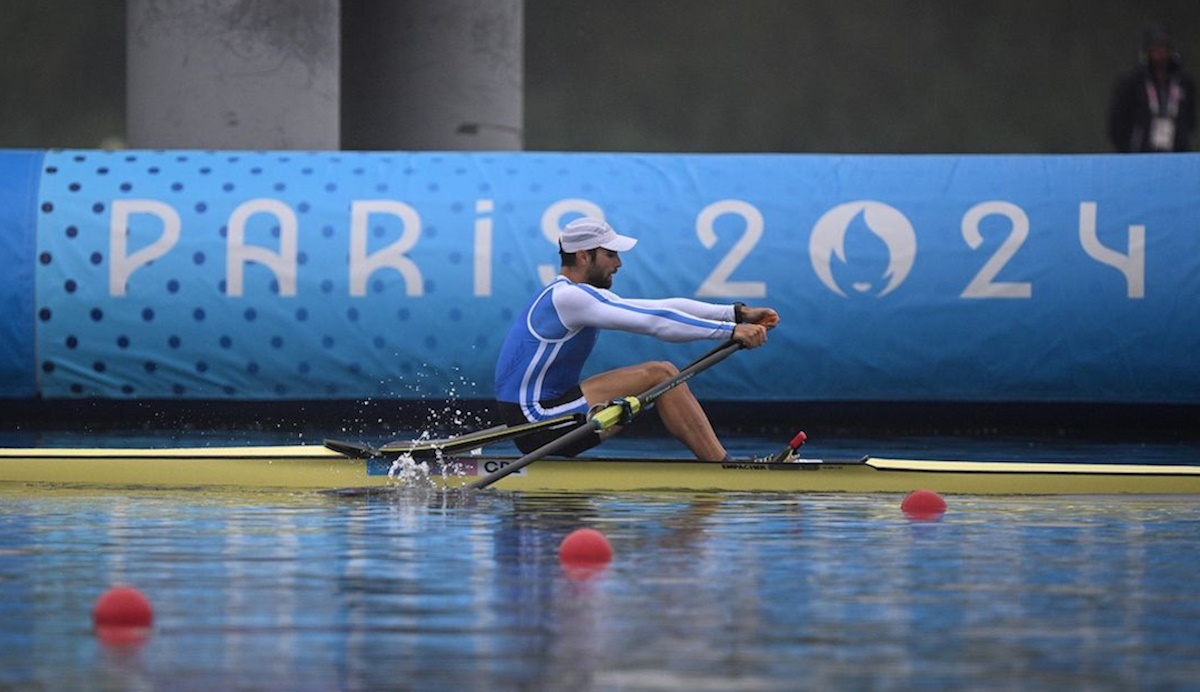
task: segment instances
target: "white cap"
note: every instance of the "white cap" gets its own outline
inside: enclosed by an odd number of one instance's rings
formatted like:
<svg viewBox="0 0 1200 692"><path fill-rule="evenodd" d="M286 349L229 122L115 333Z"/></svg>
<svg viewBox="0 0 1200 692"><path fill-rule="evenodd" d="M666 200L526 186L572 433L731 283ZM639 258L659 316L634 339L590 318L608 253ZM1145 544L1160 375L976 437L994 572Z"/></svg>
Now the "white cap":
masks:
<svg viewBox="0 0 1200 692"><path fill-rule="evenodd" d="M583 217L572 221L566 225L560 236L560 246L564 252L571 253L582 250L601 248L617 252L629 251L638 242L634 238L618 234L611 226L604 222L593 218Z"/></svg>

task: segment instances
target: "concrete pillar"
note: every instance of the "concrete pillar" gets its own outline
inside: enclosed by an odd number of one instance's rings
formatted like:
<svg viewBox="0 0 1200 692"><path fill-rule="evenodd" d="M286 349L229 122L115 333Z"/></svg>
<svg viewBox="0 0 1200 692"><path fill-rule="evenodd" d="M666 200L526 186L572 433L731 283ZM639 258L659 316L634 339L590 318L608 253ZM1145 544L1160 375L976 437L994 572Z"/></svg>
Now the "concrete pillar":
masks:
<svg viewBox="0 0 1200 692"><path fill-rule="evenodd" d="M523 145L523 66L524 0L342 0L343 41L342 50L342 147L347 149L380 150L520 150Z"/></svg>
<svg viewBox="0 0 1200 692"><path fill-rule="evenodd" d="M133 148L277 149L339 149L340 22L338 0L127 0L127 141Z"/></svg>

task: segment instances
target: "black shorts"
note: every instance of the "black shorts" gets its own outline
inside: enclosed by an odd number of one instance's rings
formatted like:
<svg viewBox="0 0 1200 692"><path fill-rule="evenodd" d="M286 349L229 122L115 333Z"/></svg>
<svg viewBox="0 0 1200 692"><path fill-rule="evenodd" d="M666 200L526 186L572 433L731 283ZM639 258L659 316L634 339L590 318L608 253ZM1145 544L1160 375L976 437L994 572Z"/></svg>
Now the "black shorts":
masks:
<svg viewBox="0 0 1200 692"><path fill-rule="evenodd" d="M515 439L514 443L523 454L527 454L576 429L576 424L537 431ZM504 424L512 426L530 422L525 416L518 403L498 401L497 406L499 415ZM573 457L599 444L601 440L599 434L592 434L556 452L554 456ZM542 402L545 407L553 407L580 398L582 393L578 386L571 391L555 400ZM584 422L583 415L579 414L579 424Z"/></svg>

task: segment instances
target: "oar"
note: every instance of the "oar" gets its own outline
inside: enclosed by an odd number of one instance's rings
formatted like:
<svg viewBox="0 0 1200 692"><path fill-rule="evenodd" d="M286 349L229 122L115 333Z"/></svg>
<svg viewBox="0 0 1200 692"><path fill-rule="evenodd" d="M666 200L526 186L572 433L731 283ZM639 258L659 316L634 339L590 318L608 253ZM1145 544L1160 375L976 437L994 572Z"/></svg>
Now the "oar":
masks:
<svg viewBox="0 0 1200 692"><path fill-rule="evenodd" d="M412 441L402 441L390 442L378 448L363 444L327 438L323 441L325 447L351 458L393 458L408 454L416 458L434 456L438 454L451 454L505 441L540 431L578 424L585 418L582 414L572 414L513 426L502 425L453 437Z"/></svg>
<svg viewBox="0 0 1200 692"><path fill-rule="evenodd" d="M714 365L742 347L740 342L728 341L684 368L675 376L636 396L628 396L614 401L596 413L587 421L564 435L529 453L517 460L471 483L469 488L482 489L540 459L566 448L590 435L600 433L620 424L627 424L643 410L650 408L659 397L685 382L700 372Z"/></svg>
<svg viewBox="0 0 1200 692"><path fill-rule="evenodd" d="M454 453L510 440L536 432L577 424L585 418L582 414L571 414L533 422L515 425L502 425L453 437L447 438L409 442L398 441L386 444L379 448L379 452L386 455L392 455L426 453Z"/></svg>

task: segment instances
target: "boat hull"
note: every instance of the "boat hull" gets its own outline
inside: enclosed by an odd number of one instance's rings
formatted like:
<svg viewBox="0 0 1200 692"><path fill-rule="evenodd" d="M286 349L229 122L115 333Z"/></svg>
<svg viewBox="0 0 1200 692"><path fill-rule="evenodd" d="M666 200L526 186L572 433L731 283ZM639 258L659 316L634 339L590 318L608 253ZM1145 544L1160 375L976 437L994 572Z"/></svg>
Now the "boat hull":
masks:
<svg viewBox="0 0 1200 692"><path fill-rule="evenodd" d="M711 492L801 492L904 493L922 487L943 493L988 495L1023 494L1200 494L1200 465L1103 464L907 460L869 457L855 461L737 462L705 462L669 459L615 459L541 460L495 483L496 489L537 492L672 491ZM320 446L294 446L154 449L0 449L0 483L152 488L229 487L249 489L333 489L411 485L459 488L509 462L513 458L471 456L421 464L396 464L386 459L351 459Z"/></svg>

